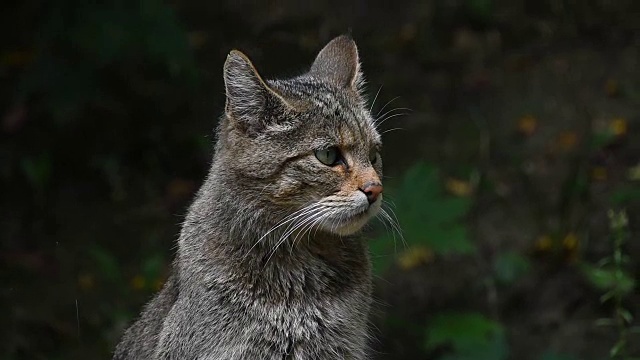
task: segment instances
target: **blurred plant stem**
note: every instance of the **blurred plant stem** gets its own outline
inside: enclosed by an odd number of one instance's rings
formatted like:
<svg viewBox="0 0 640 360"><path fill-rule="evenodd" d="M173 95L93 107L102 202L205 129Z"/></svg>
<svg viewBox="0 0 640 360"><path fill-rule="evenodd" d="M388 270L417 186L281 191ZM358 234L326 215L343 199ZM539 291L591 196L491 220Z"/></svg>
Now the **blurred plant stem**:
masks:
<svg viewBox="0 0 640 360"><path fill-rule="evenodd" d="M623 251L623 246L627 239L628 218L624 210L619 211L609 210L610 227L612 232L613 247L613 255L610 259L613 266L615 284L608 292L603 295L602 302L612 300L614 304L614 314L613 319L617 328L618 338L616 343L610 351L610 359L628 359L627 353L627 349L629 334L629 326L633 320L631 313L623 306L624 297L629 293L630 289L623 285L629 277L625 272L625 265L627 258Z"/></svg>

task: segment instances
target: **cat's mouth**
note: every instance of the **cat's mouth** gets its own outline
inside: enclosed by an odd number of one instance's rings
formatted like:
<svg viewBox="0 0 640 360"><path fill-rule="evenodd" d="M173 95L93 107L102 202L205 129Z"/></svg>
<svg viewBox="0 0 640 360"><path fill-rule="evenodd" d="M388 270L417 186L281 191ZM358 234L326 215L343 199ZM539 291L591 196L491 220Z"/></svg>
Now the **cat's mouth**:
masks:
<svg viewBox="0 0 640 360"><path fill-rule="evenodd" d="M382 200L381 197L376 202L367 205L345 214L329 219L322 224L322 227L326 230L337 235L346 236L354 234L361 230L368 221L378 213L381 207Z"/></svg>

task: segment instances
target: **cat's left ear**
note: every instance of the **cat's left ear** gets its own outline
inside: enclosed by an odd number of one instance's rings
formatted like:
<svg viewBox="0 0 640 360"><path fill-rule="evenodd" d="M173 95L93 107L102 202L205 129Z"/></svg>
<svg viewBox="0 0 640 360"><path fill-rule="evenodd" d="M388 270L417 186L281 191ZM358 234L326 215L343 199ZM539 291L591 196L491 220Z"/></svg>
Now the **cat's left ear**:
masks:
<svg viewBox="0 0 640 360"><path fill-rule="evenodd" d="M364 80L363 76L360 70L360 65L357 47L354 41L350 36L342 35L332 40L320 51L311 67L310 74L315 77L329 82L341 88L347 88L359 92Z"/></svg>

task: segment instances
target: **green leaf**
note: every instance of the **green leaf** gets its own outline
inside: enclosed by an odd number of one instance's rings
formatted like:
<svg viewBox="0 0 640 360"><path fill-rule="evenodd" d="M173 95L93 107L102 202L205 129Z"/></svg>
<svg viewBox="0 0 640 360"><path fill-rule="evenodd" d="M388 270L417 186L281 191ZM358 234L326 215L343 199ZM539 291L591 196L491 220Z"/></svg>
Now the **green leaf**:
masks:
<svg viewBox="0 0 640 360"><path fill-rule="evenodd" d="M623 308L618 308L617 313L618 311L619 316L624 319L626 323L631 324L633 320L633 317L631 313L627 310Z"/></svg>
<svg viewBox="0 0 640 360"><path fill-rule="evenodd" d="M101 276L110 281L116 282L121 279L121 274L120 267L115 257L109 252L105 249L97 246L90 248L89 253L90 257L94 260L99 272L100 272Z"/></svg>
<svg viewBox="0 0 640 360"><path fill-rule="evenodd" d="M426 337L426 345L429 350L439 346L446 345L451 345L455 353L463 355L477 352L481 349L491 348L496 345L492 342L503 334L503 329L500 324L478 313L461 313L452 312L440 314L434 317L431 321L428 327Z"/></svg>
<svg viewBox="0 0 640 360"><path fill-rule="evenodd" d="M21 167L26 177L33 189L39 193L42 193L49 181L51 174L52 163L50 157L46 154L33 158L26 158L21 161Z"/></svg>
<svg viewBox="0 0 640 360"><path fill-rule="evenodd" d="M476 249L473 243L469 241L466 227L465 227L460 224L449 227L435 227L426 230L422 238L417 236L414 238L416 243L423 244L430 248L437 254L466 254L473 253Z"/></svg>
<svg viewBox="0 0 640 360"><path fill-rule="evenodd" d="M640 187L636 186L630 186L621 186L616 188L610 196L610 199L612 203L619 206L627 204L636 201L640 200Z"/></svg>
<svg viewBox="0 0 640 360"><path fill-rule="evenodd" d="M493 5L493 0L468 0L467 5L471 15L475 17L485 21L489 21L491 17L492 13Z"/></svg>
<svg viewBox="0 0 640 360"><path fill-rule="evenodd" d="M613 358L615 358L626 345L626 341L622 339L618 341L610 351L610 356Z"/></svg>
<svg viewBox="0 0 640 360"><path fill-rule="evenodd" d="M615 134L609 130L607 130L602 132L594 134L591 140L591 149L596 150L597 150L603 147L609 143L615 138Z"/></svg>
<svg viewBox="0 0 640 360"><path fill-rule="evenodd" d="M540 360L576 360L576 358L572 356L565 354L560 354L553 352L546 352L541 356Z"/></svg>
<svg viewBox="0 0 640 360"><path fill-rule="evenodd" d="M531 267L530 261L525 257L514 252L507 252L499 255L494 263L494 273L497 280L505 284L512 284L522 276L528 272Z"/></svg>
<svg viewBox="0 0 640 360"><path fill-rule="evenodd" d="M494 336L485 344L479 345L464 352L460 352L446 355L440 358L440 360L504 360L508 358L508 346L505 335L503 333L499 333Z"/></svg>
<svg viewBox="0 0 640 360"><path fill-rule="evenodd" d="M607 318L601 318L595 321L595 325L599 327L610 327L617 326L617 322L613 319Z"/></svg>
<svg viewBox="0 0 640 360"><path fill-rule="evenodd" d="M437 254L466 254L475 251L475 246L469 239L464 219L471 206L471 199L464 197L454 197L445 193L436 167L422 163L418 163L409 169L403 177L399 185L395 186L386 183L386 192L395 204L394 209L403 232L404 238L409 246L418 245L426 247L432 250ZM370 244L374 262L374 271L379 274L391 263L391 258L386 255L395 254L393 236L389 234L385 234Z"/></svg>
<svg viewBox="0 0 640 360"><path fill-rule="evenodd" d="M583 272L592 285L601 290L610 290L617 294L625 295L631 292L635 286L635 281L627 274L621 271L614 269L592 267L586 264L582 266Z"/></svg>
<svg viewBox="0 0 640 360"><path fill-rule="evenodd" d="M466 197L445 197L443 196L439 197L435 196L434 198L438 200L438 203L424 208L430 210L425 215L423 221L430 224L434 224L451 223L460 220L468 213L471 204L471 200Z"/></svg>
<svg viewBox="0 0 640 360"><path fill-rule="evenodd" d="M146 279L153 280L157 279L160 275L164 265L164 260L162 254L156 254L151 256L144 261L142 269L142 273Z"/></svg>

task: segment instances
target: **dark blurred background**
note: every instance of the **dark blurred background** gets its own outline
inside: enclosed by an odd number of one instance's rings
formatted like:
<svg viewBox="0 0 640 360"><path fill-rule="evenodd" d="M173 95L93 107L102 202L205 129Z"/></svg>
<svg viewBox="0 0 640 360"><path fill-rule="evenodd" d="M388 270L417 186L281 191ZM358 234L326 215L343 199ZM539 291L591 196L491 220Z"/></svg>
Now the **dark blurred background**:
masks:
<svg viewBox="0 0 640 360"><path fill-rule="evenodd" d="M236 47L248 54L264 77L291 76L305 71L320 48L335 35L350 32L358 43L374 115L383 119L386 196L402 227L404 239L378 224L371 232L376 275L376 306L372 321L376 359L541 360L637 359L640 355L640 291L636 285L640 272L640 24L640 2L631 0L434 0L326 2L270 1L69 1L8 0L0 14L0 260L0 359L108 359L123 330L166 279L182 216L205 175L212 152L213 130L225 103L221 67L228 51Z"/></svg>

